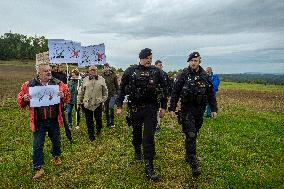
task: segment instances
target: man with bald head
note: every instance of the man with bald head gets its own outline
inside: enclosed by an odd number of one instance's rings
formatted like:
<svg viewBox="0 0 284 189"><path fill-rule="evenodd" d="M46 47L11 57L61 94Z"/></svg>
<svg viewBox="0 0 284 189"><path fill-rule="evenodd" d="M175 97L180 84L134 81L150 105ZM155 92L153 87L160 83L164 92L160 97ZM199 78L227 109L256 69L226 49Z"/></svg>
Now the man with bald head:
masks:
<svg viewBox="0 0 284 189"><path fill-rule="evenodd" d="M51 68L49 64L40 64L36 66L37 76L33 79L24 83L17 97L18 104L22 108L29 106L30 118L30 126L33 133L33 163L32 167L35 172L34 179L40 179L44 174L43 166L44 164L44 157L43 150L45 139L46 132L48 132L48 135L52 143L52 147L51 152L54 159L55 165L61 165L61 151L60 132L59 128L63 125L63 119L62 114L63 104L69 102L70 98L70 93L67 85L60 81L54 78L51 73ZM37 86L46 86L48 85L59 85L59 90L60 102L61 103L47 106L35 107L30 107L30 101L31 97L29 93L29 88Z"/></svg>

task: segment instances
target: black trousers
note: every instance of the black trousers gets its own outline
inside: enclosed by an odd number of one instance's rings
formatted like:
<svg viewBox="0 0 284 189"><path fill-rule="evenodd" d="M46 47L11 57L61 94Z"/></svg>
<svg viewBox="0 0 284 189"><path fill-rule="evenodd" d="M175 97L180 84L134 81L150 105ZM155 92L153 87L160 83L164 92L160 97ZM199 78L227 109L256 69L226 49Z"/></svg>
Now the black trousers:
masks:
<svg viewBox="0 0 284 189"><path fill-rule="evenodd" d="M144 106L134 107L133 110L133 139L132 143L135 149L141 148L141 145L143 145L143 151L144 159L147 160L153 160L155 153L155 142L154 140L155 132L157 124L157 110L158 110L157 106L151 105L152 104L148 104ZM144 124L144 129L142 129L142 128Z"/></svg>
<svg viewBox="0 0 284 189"><path fill-rule="evenodd" d="M106 118L106 122L107 126L108 127L112 125L114 125L114 110L113 108L109 108L110 99L112 98L109 98L105 101L104 106L104 110Z"/></svg>
<svg viewBox="0 0 284 189"><path fill-rule="evenodd" d="M186 155L189 157L195 156L196 154L196 142L197 136L201 127L202 127L203 121L203 116L205 108L203 107L198 107L190 106L190 108L182 109L182 128L185 135L185 145Z"/></svg>
<svg viewBox="0 0 284 189"><path fill-rule="evenodd" d="M63 124L65 131L65 133L69 141L72 142L72 135L67 123L65 112L66 108L65 104L62 109L62 112Z"/></svg>
<svg viewBox="0 0 284 189"><path fill-rule="evenodd" d="M95 118L96 124L97 135L98 134L99 134L101 130L102 126L102 104L99 105L94 111L84 108L83 108L84 110L86 122L87 127L88 131L89 138L90 140L94 140L95 139L94 126L94 122L93 118Z"/></svg>

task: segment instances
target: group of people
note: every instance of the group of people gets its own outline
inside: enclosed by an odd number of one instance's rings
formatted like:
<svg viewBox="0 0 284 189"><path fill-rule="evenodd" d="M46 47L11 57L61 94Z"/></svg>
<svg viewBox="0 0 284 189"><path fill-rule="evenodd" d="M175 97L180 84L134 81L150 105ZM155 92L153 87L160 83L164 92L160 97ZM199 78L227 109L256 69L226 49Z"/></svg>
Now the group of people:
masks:
<svg viewBox="0 0 284 189"><path fill-rule="evenodd" d="M66 120L64 112L62 113L64 126L67 138L73 143L71 132L73 125L73 116L72 114L74 108L76 112L75 114L76 118L75 128L79 130L80 118L81 118L80 113L82 109L85 114L88 130L90 142L94 140L94 128L93 117L95 117L97 134L99 134L101 130L102 126L102 116L103 104L104 106L104 112L106 116L106 122L107 127L114 127L114 107L117 94L119 86L118 85L117 75L111 70L109 65L107 62L104 66L104 71L101 77L97 73L97 67L93 66L89 67L89 72L86 74L81 74L77 68L72 70L70 75L68 78L67 74L62 71L60 65L54 65L51 73L53 77L59 80L68 85L69 90L71 95L70 101L66 104L68 120ZM90 112L88 110L94 111L96 108L96 112L93 112L93 116L90 116ZM89 85L95 88L88 88ZM86 104L87 105L83 105L85 100Z"/></svg>
<svg viewBox="0 0 284 189"><path fill-rule="evenodd" d="M196 155L196 139L199 131L203 123L203 118L206 107L213 118L217 117L216 89L212 83L212 75L208 74L200 65L201 61L201 55L197 52L190 53L187 60L188 65L169 87L171 81L162 69L162 63L159 59L155 62L155 66L152 66L152 49L146 48L139 53L139 64L128 67L124 72L119 86L116 74L111 70L109 64L105 63L103 74L99 75L96 66L90 66L88 75L81 79L78 69L73 70L67 86L62 76L58 76L58 69L53 73L49 64L41 64L37 66L37 76L33 79L23 84L17 98L20 107L24 107L29 106L30 98L29 91L29 87L51 85L59 85L60 104L38 107L29 107L30 113L30 126L33 132L33 170L35 170L34 180L40 178L44 175L43 164L43 149L46 131L52 143L52 154L56 165L61 165L60 133L59 128L64 125L67 136L72 141L71 133L72 127L72 110L75 106L76 114L76 128L79 128L80 110L84 112L90 142L94 141L101 131L102 127L102 114L104 109L106 117L106 126L110 128L115 126L114 121L114 106L117 105L117 116L123 115L123 106L126 96L129 98L127 104L130 115L132 130L132 143L134 148L135 160L140 163L144 162L146 175L153 181L160 180L155 171L153 161L156 153L154 136L156 131L160 128L160 123L159 119L164 117L167 109L168 99L170 99L170 105L168 109L173 119L176 118L176 111L178 100L182 106L179 115L181 121L182 129L185 136L185 160L189 163L192 170L192 175L197 176L201 174ZM64 124L64 107L67 103L68 124ZM96 122L96 134L95 131L93 117Z"/></svg>

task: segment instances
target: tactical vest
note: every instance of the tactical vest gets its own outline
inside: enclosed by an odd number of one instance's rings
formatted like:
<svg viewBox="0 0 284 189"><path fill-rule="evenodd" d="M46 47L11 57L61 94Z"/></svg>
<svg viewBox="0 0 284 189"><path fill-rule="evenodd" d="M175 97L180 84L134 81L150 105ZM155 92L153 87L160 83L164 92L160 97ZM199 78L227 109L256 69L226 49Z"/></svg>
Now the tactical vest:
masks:
<svg viewBox="0 0 284 189"><path fill-rule="evenodd" d="M190 74L189 72L185 75L187 75L187 78L181 92L181 102L184 103L188 103L198 105L206 104L208 101L208 91L210 87L212 87L205 76L201 74L201 75Z"/></svg>
<svg viewBox="0 0 284 189"><path fill-rule="evenodd" d="M155 68L151 68L143 70L140 70L138 66L135 66L133 71L130 76L130 80L128 92L130 100L135 103L143 104L145 102L157 102L159 98L161 92L161 88L157 77L157 72Z"/></svg>

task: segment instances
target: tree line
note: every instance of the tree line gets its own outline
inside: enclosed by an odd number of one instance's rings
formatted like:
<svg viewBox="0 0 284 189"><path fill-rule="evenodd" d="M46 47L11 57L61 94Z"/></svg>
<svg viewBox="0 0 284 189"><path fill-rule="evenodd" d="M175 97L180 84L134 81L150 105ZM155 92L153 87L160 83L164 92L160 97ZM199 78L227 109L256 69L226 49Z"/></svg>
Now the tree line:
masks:
<svg viewBox="0 0 284 189"><path fill-rule="evenodd" d="M0 60L4 60L19 59L23 60L26 59L33 60L36 58L36 54L48 51L48 40L43 36L38 37L36 36L28 36L21 34L9 32L10 33L6 33L0 37ZM220 74L220 79L224 81L244 82L249 83L269 84L273 84L284 85L284 75L280 74L276 75L277 74ZM183 70L176 70L174 71L169 71L168 74L171 77L175 77L180 74ZM111 68L120 73L122 73L124 69L118 68L119 69Z"/></svg>
<svg viewBox="0 0 284 189"><path fill-rule="evenodd" d="M22 59L27 59L34 60L36 56L36 54L43 52L48 51L48 40L43 36L39 37L35 36L34 37L16 33L8 32L10 33L6 33L0 37L0 60Z"/></svg>
<svg viewBox="0 0 284 189"><path fill-rule="evenodd" d="M284 85L284 74L254 74L244 73L242 74L219 74L220 79L223 81L231 81L241 83L248 83L265 84Z"/></svg>

